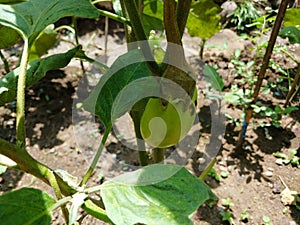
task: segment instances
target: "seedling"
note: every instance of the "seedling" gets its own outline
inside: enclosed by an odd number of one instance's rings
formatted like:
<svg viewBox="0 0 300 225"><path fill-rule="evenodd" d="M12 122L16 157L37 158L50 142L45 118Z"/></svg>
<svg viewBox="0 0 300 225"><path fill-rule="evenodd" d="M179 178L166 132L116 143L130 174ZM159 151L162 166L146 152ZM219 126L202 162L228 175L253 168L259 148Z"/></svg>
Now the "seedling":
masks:
<svg viewBox="0 0 300 225"><path fill-rule="evenodd" d="M297 155L297 150L290 150L289 153L289 155L287 155L281 152L277 152L273 153L274 156L278 158L282 159L282 162L287 165L288 164L290 163L292 166L298 166L299 164L299 157Z"/></svg>

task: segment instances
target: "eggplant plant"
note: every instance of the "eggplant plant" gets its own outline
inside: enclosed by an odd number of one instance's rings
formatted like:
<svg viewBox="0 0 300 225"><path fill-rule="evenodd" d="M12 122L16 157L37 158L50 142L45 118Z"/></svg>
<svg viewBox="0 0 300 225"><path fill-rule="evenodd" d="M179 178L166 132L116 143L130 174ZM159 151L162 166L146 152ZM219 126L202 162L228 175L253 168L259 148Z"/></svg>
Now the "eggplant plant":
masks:
<svg viewBox="0 0 300 225"><path fill-rule="evenodd" d="M51 212L60 208L67 224L78 224L81 220L78 214L79 208L85 209L86 213L109 224L191 224L190 215L207 200L215 200L215 196L202 180L211 168L212 164L205 169L200 180L181 166L162 163L164 159L164 147L175 145L183 139L193 124L195 117L196 83L186 59L182 45L182 39L186 26L190 30L204 29L212 23L215 27L217 16L212 16L210 22L205 22L205 17L199 2L190 0L128 0L112 0L116 14L96 8L90 0L0 0L0 48L7 48L22 39L23 49L19 67L9 72L0 79L0 105L16 100L16 142L12 143L0 138L0 165L23 171L37 177L53 188L55 196L38 189L23 188L0 195L0 221L4 224L35 224L44 225L51 223ZM41 57L55 42L53 32L47 32L53 23L66 16L89 18L98 18L100 14L123 23L125 28L128 52L120 56L105 73L83 104L84 109L98 116L105 128L101 143L88 169L80 182L71 182L67 172L61 173L37 160L26 151L25 112L25 90L46 75L47 71L66 67L72 58L81 58L93 61L84 55L80 45L63 53ZM88 187L87 184L98 162L114 121L128 111L134 123L139 153L141 169L118 176L99 185ZM150 30L165 30L167 46L163 54L163 62L157 62L149 43ZM152 156L145 150L145 142L153 146ZM94 193L100 194L101 200L94 199ZM154 157L154 164L149 164L149 157ZM207 68L208 74L215 74ZM212 0L203 1L212 4ZM43 45L45 39L48 46Z"/></svg>

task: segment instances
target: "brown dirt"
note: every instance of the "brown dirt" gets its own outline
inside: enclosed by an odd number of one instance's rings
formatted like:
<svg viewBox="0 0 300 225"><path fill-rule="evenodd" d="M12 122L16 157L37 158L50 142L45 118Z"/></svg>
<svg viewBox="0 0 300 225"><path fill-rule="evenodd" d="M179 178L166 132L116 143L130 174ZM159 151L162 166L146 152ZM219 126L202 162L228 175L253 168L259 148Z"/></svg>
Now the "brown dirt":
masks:
<svg viewBox="0 0 300 225"><path fill-rule="evenodd" d="M217 158L217 163L215 167L217 173L224 171L228 172L228 178L223 178L218 182L210 176L205 180L219 198L219 202L211 208L206 205L201 206L193 217L194 224L199 225L209 224L214 225L229 223L222 221L220 213L225 210L221 199L230 198L234 204L230 209L236 224L264 224L262 218L267 215L274 225L285 225L300 224L300 210L293 206L284 206L280 200L280 193L285 187L279 178L281 178L291 190L295 190L300 194L300 168L289 165L279 165L275 163L276 159L272 154L278 151L288 153L290 149L300 149L300 110L281 118L281 128L269 127L258 127L256 123L249 124L246 142L241 151L236 151L235 146L240 127L227 121L226 132L222 148ZM72 62L70 66L62 70L52 71L44 78L27 91L26 119L28 151L37 159L54 169L60 168L66 170L71 174L80 178L85 172L88 166L87 153L78 147L73 131L74 125L72 121L72 106L79 80L83 77L78 63ZM0 193L26 186L41 188L49 193L53 194L52 190L40 181L29 175L10 169L1 176L0 187ZM15 141L15 103L11 103L0 108L0 137L13 142ZM102 29L89 29L81 34L81 43L87 43L92 34L97 34L88 52L92 57L103 54L104 40ZM136 161L124 146L111 134L106 150L116 158L121 158L132 163ZM112 49L124 43L122 28L112 23L110 31L108 47ZM210 133L210 114L208 107L204 106L200 110L200 116L203 120L201 135L202 140L209 139ZM199 157L202 153L197 151L192 158L188 167L194 174L199 175ZM240 119L241 111L228 103L226 112L236 119ZM283 105L285 99L278 99L271 95L266 95L273 107L277 104ZM99 183L101 170L98 168L92 179L91 184ZM104 224L91 217L87 217L82 224ZM225 64L220 72L227 80L229 62L225 60ZM198 39L185 37L189 46L198 46ZM58 211L53 216L53 224L63 224ZM250 215L248 221L240 222L240 216L243 211L247 211ZM66 50L69 46L62 42L54 51ZM89 28L92 22L86 19L81 26ZM219 65L222 61L222 57L213 61ZM265 121L265 118L255 118L255 121ZM96 23L103 27L103 20ZM300 107L299 101L292 104ZM102 129L100 124L96 123L98 128Z"/></svg>

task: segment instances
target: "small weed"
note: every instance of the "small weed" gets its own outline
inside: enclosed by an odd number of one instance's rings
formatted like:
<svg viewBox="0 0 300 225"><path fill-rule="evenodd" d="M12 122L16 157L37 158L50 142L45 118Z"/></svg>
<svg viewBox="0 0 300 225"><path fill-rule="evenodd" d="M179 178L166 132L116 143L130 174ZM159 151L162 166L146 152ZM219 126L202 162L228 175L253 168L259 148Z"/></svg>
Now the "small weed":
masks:
<svg viewBox="0 0 300 225"><path fill-rule="evenodd" d="M220 182L220 175L218 174L217 173L215 169L213 168L209 171L208 176L209 176L213 178L218 182Z"/></svg>
<svg viewBox="0 0 300 225"><path fill-rule="evenodd" d="M235 224L233 218L231 211L227 210L229 211L223 211L220 213L222 217L222 221L228 221L230 225L234 225Z"/></svg>
<svg viewBox="0 0 300 225"><path fill-rule="evenodd" d="M289 153L289 155L283 154L285 153L277 152L273 153L274 156L278 158L282 159L282 162L287 165L288 164L290 163L292 166L297 166L299 165L299 161L300 161L298 156L297 155L297 150L290 150Z"/></svg>
<svg viewBox="0 0 300 225"><path fill-rule="evenodd" d="M227 199L222 199L222 205L226 207L227 208L231 208L229 207L234 206L234 204L231 199L232 198L225 198Z"/></svg>
<svg viewBox="0 0 300 225"><path fill-rule="evenodd" d="M241 221L246 222L248 221L250 215L249 214L245 209L241 214L240 219Z"/></svg>
<svg viewBox="0 0 300 225"><path fill-rule="evenodd" d="M263 216L263 219L264 225L273 225L273 224L268 216Z"/></svg>

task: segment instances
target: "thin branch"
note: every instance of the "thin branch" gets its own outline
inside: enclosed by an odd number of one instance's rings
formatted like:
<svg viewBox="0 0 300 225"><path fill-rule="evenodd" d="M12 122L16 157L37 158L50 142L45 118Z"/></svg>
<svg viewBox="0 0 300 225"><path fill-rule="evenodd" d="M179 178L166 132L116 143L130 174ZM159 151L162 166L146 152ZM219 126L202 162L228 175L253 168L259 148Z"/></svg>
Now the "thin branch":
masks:
<svg viewBox="0 0 300 225"><path fill-rule="evenodd" d="M104 10L98 9L98 10L100 14L100 15L105 16L116 21L129 25L131 25L130 21L123 17L118 15Z"/></svg>
<svg viewBox="0 0 300 225"><path fill-rule="evenodd" d="M252 102L249 107L246 111L245 119L242 130L240 133L238 143L237 141L236 150L241 149L243 142L245 138L245 133L248 125L252 117L253 113L253 109L251 105L255 104L258 98L259 93L265 74L267 69L269 65L270 58L279 32L284 16L289 2L289 0L283 0L280 5L278 14L277 15L274 26L272 30L271 34L265 54L263 60L261 68L258 75L258 79L254 89L253 98Z"/></svg>
<svg viewBox="0 0 300 225"><path fill-rule="evenodd" d="M87 182L91 176L94 170L95 169L100 157L105 144L107 139L110 132L110 128L108 129L106 129L103 136L99 147L95 155L91 164L83 178L80 184L80 186L84 186Z"/></svg>

